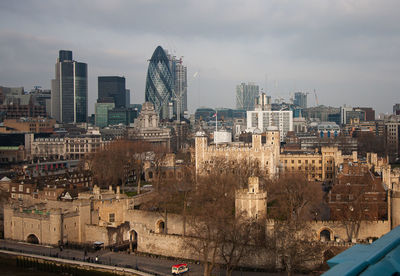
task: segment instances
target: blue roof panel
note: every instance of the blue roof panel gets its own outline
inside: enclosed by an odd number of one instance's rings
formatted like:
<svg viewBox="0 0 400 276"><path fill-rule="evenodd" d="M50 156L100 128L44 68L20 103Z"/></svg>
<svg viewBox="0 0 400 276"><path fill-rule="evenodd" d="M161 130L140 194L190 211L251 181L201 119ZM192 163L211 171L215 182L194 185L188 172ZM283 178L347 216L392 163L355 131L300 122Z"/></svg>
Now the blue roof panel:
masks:
<svg viewBox="0 0 400 276"><path fill-rule="evenodd" d="M324 276L335 275L345 275L349 276L358 275L391 275L396 272L400 272L400 225L370 245L366 245L358 244L350 248L327 261L327 262L331 269L323 274Z"/></svg>

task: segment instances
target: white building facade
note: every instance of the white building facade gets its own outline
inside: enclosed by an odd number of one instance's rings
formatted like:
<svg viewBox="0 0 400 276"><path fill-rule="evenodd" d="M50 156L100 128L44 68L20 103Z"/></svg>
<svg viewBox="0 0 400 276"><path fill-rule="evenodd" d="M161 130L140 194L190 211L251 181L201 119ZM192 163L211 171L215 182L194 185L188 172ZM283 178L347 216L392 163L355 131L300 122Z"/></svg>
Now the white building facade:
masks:
<svg viewBox="0 0 400 276"><path fill-rule="evenodd" d="M288 131L293 131L293 111L270 111L256 110L254 111L247 111L247 127L246 132L252 132L256 129L262 130L262 132L266 131L269 127L274 126L272 127L277 127L280 133L280 141L282 142L286 136Z"/></svg>

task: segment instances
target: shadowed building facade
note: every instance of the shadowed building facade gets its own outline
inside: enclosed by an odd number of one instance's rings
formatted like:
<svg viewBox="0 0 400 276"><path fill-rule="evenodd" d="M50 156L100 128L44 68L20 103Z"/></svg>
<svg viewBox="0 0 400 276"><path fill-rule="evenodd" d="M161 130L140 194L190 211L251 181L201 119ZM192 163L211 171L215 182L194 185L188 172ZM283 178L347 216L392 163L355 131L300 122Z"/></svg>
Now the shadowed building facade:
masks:
<svg viewBox="0 0 400 276"><path fill-rule="evenodd" d="M85 122L87 121L88 107L88 91L87 68L87 64L75 61L72 58L72 51L60 50L59 53L59 57L55 66L55 77L52 81L51 102L51 116L59 122L68 123L74 123Z"/></svg>
<svg viewBox="0 0 400 276"><path fill-rule="evenodd" d="M125 77L113 76L98 76L98 99L100 100L106 98L113 98L116 108L127 107L127 99L126 82Z"/></svg>

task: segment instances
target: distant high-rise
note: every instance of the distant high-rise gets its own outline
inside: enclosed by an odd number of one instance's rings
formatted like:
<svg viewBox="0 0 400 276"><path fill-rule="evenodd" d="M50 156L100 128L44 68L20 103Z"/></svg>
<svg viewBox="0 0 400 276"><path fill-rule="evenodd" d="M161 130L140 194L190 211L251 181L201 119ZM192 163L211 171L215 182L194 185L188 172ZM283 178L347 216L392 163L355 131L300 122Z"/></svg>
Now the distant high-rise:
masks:
<svg viewBox="0 0 400 276"><path fill-rule="evenodd" d="M299 92L297 92L295 93L294 104L302 108L307 108L307 93Z"/></svg>
<svg viewBox="0 0 400 276"><path fill-rule="evenodd" d="M255 110L259 109L260 110L266 111L271 110L271 96L267 96L266 93L262 92L259 96L256 97L255 102Z"/></svg>
<svg viewBox="0 0 400 276"><path fill-rule="evenodd" d="M182 64L182 58L178 60L173 57L172 58L172 70L174 78L174 87L175 95L173 95L174 111L174 113L175 117L178 112L178 101L179 103L179 112L181 117L183 117L184 111L187 111L187 67Z"/></svg>
<svg viewBox="0 0 400 276"><path fill-rule="evenodd" d="M112 110L115 106L115 105L114 101L110 98L105 98L98 100L98 101L95 105L95 125L102 128L108 126L108 114L109 110Z"/></svg>
<svg viewBox="0 0 400 276"><path fill-rule="evenodd" d="M169 60L165 52L161 46L158 46L155 50L150 60L147 75L145 93L145 101L150 102L154 105L155 111L160 115L160 119L168 119L169 115L169 103L172 102L172 99L174 87L174 76L169 64Z"/></svg>
<svg viewBox="0 0 400 276"><path fill-rule="evenodd" d="M69 123L87 122L88 106L88 91L87 68L87 64L79 62L73 60L72 55L72 51L60 50L59 53L59 57L55 66L55 79L52 80L51 103L51 114L58 122Z"/></svg>
<svg viewBox="0 0 400 276"><path fill-rule="evenodd" d="M253 83L247 83L249 84L242 83L241 84L236 86L236 108L238 109L242 109L247 111L254 110L255 102L259 94L259 86Z"/></svg>
<svg viewBox="0 0 400 276"><path fill-rule="evenodd" d="M126 89L126 98L125 96L126 102L126 108L130 108L130 89Z"/></svg>
<svg viewBox="0 0 400 276"><path fill-rule="evenodd" d="M122 107L126 107L126 81L124 77L114 76L98 76L98 99L109 98L114 98L115 107L119 108Z"/></svg>
<svg viewBox="0 0 400 276"><path fill-rule="evenodd" d="M400 115L400 104L398 103L394 105L393 106L393 114L396 115Z"/></svg>

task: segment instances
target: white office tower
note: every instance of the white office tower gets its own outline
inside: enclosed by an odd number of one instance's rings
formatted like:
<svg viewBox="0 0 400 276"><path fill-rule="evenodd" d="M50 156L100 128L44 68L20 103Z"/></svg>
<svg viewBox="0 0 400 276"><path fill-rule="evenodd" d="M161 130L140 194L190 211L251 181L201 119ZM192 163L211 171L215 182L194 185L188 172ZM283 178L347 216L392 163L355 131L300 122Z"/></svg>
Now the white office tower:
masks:
<svg viewBox="0 0 400 276"><path fill-rule="evenodd" d="M264 132L271 126L277 127L280 132L280 141L282 142L286 136L289 131L293 131L293 116L292 111L269 111L257 110L253 111L247 111L247 127L246 132L253 132L256 128Z"/></svg>

